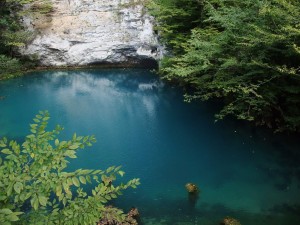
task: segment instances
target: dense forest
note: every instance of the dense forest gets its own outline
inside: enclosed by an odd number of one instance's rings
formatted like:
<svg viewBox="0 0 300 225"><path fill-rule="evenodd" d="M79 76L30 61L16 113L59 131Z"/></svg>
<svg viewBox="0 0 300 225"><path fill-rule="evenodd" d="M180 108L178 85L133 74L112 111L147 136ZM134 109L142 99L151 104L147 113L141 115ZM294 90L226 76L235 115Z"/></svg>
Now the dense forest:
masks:
<svg viewBox="0 0 300 225"><path fill-rule="evenodd" d="M157 22L156 27L161 39L167 48L168 56L161 63L160 73L164 79L177 82L185 88L185 101L199 100L221 99L224 104L223 108L216 116L217 121L229 115L245 120L253 121L258 125L265 125L277 131L290 130L299 131L300 125L300 2L296 0L247 0L243 1L233 0L153 0L149 5L150 11L155 17Z"/></svg>

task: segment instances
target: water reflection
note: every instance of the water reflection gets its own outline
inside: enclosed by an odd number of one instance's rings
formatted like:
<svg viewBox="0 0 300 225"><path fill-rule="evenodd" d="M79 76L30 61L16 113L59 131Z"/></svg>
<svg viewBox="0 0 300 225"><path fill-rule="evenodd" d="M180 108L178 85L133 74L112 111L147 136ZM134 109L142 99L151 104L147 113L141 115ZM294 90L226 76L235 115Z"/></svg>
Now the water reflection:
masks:
<svg viewBox="0 0 300 225"><path fill-rule="evenodd" d="M132 78L132 76L140 75L135 73L128 75L121 71L117 71L104 76L96 76L93 74L85 72L78 72L70 74L69 72L58 72L53 75L53 73L46 74L47 82L51 83L51 86L42 85L40 88L45 92L54 94L58 104L68 109L68 114L78 113L78 109L92 107L102 115L109 115L119 108L126 109L125 113L129 116L134 115L140 106L141 103L147 111L148 117L151 118L155 117L156 109L159 101L161 101L158 97L157 93L161 91L164 86L164 84L158 80L142 82ZM87 100L85 101L76 101L80 97Z"/></svg>

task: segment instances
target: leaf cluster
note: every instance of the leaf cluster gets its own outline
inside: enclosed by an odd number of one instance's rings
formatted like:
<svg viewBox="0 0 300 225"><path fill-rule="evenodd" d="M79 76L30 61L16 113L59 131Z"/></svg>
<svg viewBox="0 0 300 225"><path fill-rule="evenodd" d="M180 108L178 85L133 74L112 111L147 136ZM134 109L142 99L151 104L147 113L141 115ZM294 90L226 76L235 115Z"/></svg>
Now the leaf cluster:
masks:
<svg viewBox="0 0 300 225"><path fill-rule="evenodd" d="M21 65L20 61L18 59L5 56L6 55L0 55L0 80L6 74L7 76L7 74L11 76L11 74L16 74L21 71L22 66Z"/></svg>
<svg viewBox="0 0 300 225"><path fill-rule="evenodd" d="M217 98L223 99L224 105L223 109L216 116L216 120L221 119L228 115L232 115L239 119L253 121L257 124L267 126L277 130L290 130L299 131L300 125L300 56L299 52L300 40L300 1L291 0L247 0L243 1L231 0L205 0L201 10L202 19L199 25L191 29L189 37L180 43L175 38L165 39L169 42L175 41L181 46L182 52L175 46L172 57L166 60L162 65L161 72L166 79L176 81L184 85L186 89L186 102L197 99L206 100ZM158 14L154 14L167 27L173 27L173 23L166 20ZM172 9L164 3L163 8ZM182 34L173 34L179 38ZM174 4L177 0L170 0Z"/></svg>
<svg viewBox="0 0 300 225"><path fill-rule="evenodd" d="M192 29L201 25L203 8L203 4L202 0L197 1L193 0L152 0L147 3L147 7L152 15L156 18L156 24L154 28L159 35L161 39L169 50L176 54L182 52L183 48L183 43L189 38Z"/></svg>
<svg viewBox="0 0 300 225"><path fill-rule="evenodd" d="M110 211L105 207L106 203L122 194L122 191L130 187L135 188L139 183L139 179L134 179L124 184L115 185L116 176L123 176L124 174L120 167L112 166L105 170L99 170L79 169L72 172L66 171L69 160L77 157L76 155L77 151L91 145L96 141L94 136L78 136L74 134L71 140L65 141L60 141L56 136L64 129L58 125L54 130L50 131L46 130L49 118L49 112L41 112L33 119L34 123L30 125L31 134L29 134L21 145L14 141L9 141L4 137L0 142L1 153L0 162L0 224L7 225L17 221L17 224L94 224L101 218L108 215L118 221L122 221L125 217L122 211L116 208ZM84 186L88 184L94 186L90 195Z"/></svg>

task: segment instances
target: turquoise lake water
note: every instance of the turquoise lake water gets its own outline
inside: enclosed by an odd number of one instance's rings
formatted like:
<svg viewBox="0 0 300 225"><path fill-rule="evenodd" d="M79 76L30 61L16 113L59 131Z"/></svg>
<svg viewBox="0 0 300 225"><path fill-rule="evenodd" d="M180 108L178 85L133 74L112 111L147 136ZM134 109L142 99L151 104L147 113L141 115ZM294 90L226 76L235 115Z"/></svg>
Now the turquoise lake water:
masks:
<svg viewBox="0 0 300 225"><path fill-rule="evenodd" d="M270 130L259 129L238 121L230 120L214 123L214 108L220 107L209 103L184 103L181 91L160 81L156 75L146 70L138 69L112 69L108 70L96 70L39 72L8 81L0 82L0 96L4 96L0 101L0 135L15 139L22 140L29 131L29 124L39 110L47 110L51 113L50 127L61 123L65 128L60 139L69 138L75 132L80 135L94 134L98 140L92 147L78 153L79 158L70 162L70 169L83 168L104 169L111 165L122 165L128 179L137 177L141 179L141 185L136 189L127 190L114 204L127 211L133 206L138 207L143 224L186 225L218 225L223 217L230 216L236 218L244 225L300 225L300 139L295 135L285 135L273 134ZM197 184L201 190L198 201L192 203L189 199L184 186L189 182Z"/></svg>

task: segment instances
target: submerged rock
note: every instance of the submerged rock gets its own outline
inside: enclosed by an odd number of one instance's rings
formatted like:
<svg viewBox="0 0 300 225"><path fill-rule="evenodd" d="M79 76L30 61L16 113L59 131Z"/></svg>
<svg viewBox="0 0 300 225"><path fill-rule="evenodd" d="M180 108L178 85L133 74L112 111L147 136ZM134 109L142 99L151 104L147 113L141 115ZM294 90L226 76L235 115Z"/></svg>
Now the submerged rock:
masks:
<svg viewBox="0 0 300 225"><path fill-rule="evenodd" d="M28 29L36 32L37 34L33 41L24 48L20 50L23 55L31 55L39 59L42 66L64 66L106 64L112 63L141 64L152 64L162 56L162 50L154 33L153 28L153 18L146 11L144 6L145 0L140 1L126 0L106 0L102 1L86 0L52 0L53 6L53 11L44 17L28 18L23 19Z"/></svg>
<svg viewBox="0 0 300 225"><path fill-rule="evenodd" d="M187 183L185 186L187 191L190 193L195 193L193 194L199 193L199 189L195 184L191 183Z"/></svg>
<svg viewBox="0 0 300 225"><path fill-rule="evenodd" d="M241 225L241 223L237 220L233 218L229 217L224 218L223 221L219 224L222 225Z"/></svg>
<svg viewBox="0 0 300 225"><path fill-rule="evenodd" d="M190 207L193 209L196 207L197 202L199 198L199 194L200 190L199 189L195 184L191 183L187 183L185 186L187 191L188 191L188 198Z"/></svg>
<svg viewBox="0 0 300 225"><path fill-rule="evenodd" d="M100 220L97 224L98 225L138 225L139 223L139 212L137 208L133 207L132 207L130 211L128 213L124 221L122 222L118 222L117 220L109 218L105 218L105 217ZM108 209L112 209L113 211L113 208L109 207L105 208Z"/></svg>

